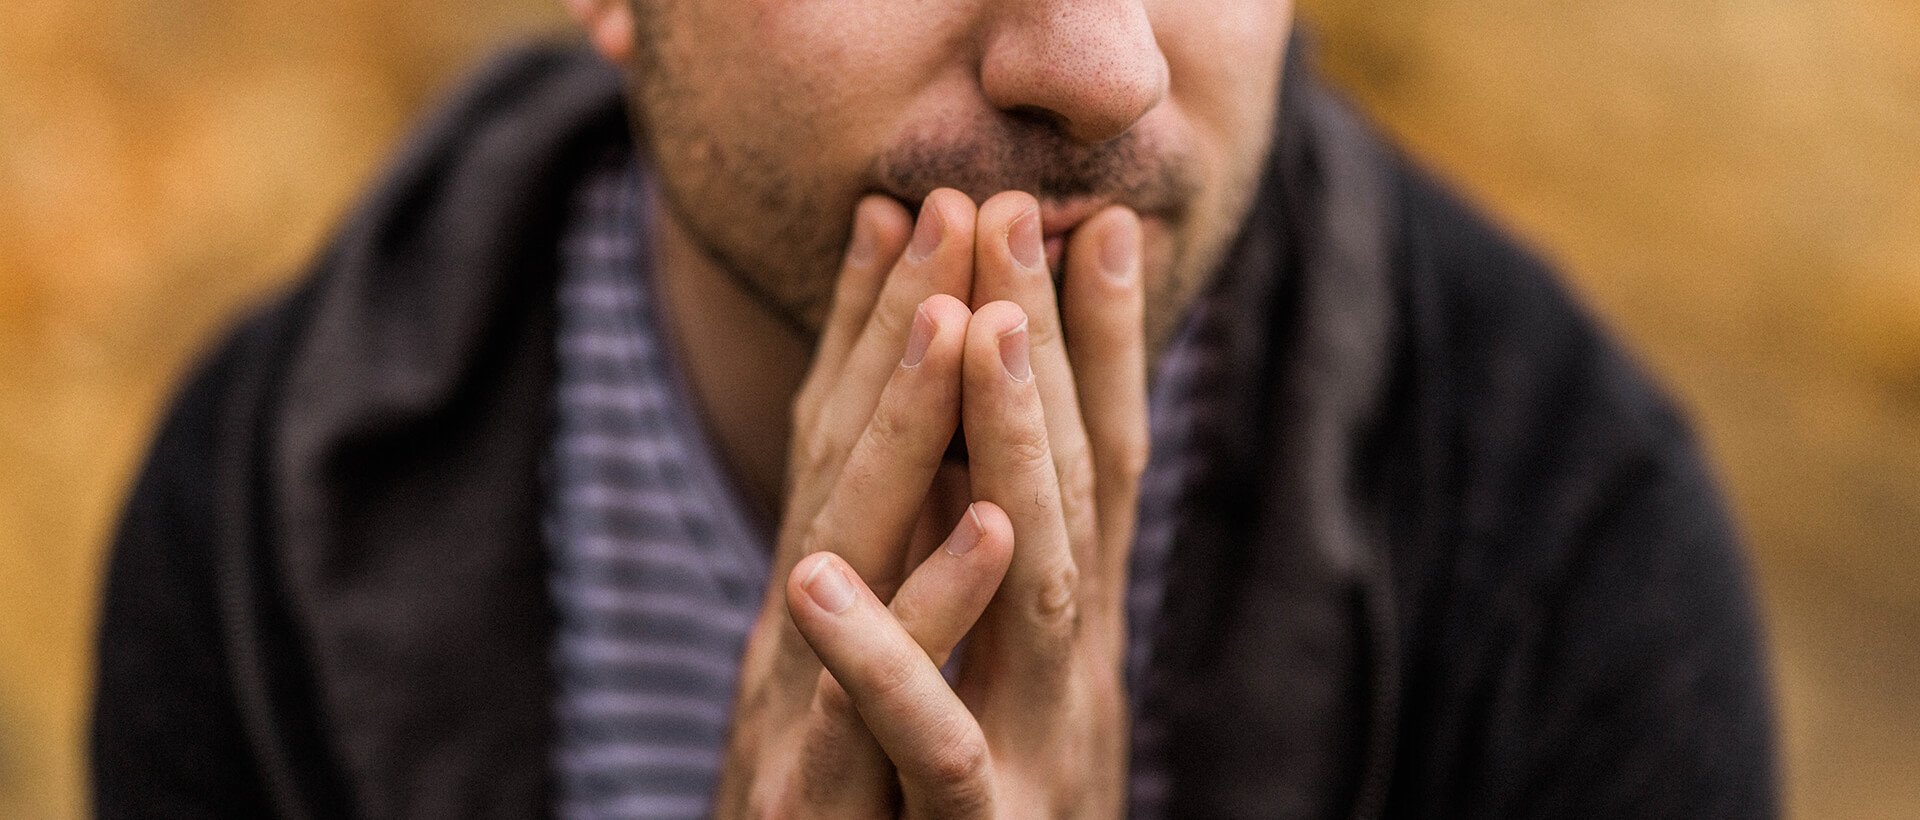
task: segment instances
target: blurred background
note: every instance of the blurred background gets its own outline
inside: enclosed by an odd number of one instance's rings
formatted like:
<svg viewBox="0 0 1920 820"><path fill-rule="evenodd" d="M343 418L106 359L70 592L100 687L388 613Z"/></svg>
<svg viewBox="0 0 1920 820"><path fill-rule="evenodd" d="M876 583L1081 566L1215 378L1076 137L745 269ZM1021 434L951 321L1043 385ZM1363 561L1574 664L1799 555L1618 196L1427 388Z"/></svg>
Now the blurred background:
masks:
<svg viewBox="0 0 1920 820"><path fill-rule="evenodd" d="M1920 817L1920 483L1920 21L1913 0L1612 0L1603 4L1514 0L1302 0L1320 33L1322 64L1391 135L1563 266L1576 287L1693 409L1750 538L1777 669L1793 815L1804 818ZM172 381L236 310L283 285L350 206L411 122L476 59L509 38L563 29L557 0L90 0L10 5L0 55L0 817L69 817L85 812L83 733L101 547Z"/></svg>

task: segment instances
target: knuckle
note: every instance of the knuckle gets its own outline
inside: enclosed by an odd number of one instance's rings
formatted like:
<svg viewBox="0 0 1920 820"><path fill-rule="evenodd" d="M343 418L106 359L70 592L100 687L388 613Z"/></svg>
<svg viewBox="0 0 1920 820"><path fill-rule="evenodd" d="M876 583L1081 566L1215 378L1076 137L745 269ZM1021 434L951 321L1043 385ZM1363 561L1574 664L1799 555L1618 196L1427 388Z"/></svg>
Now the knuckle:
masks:
<svg viewBox="0 0 1920 820"><path fill-rule="evenodd" d="M1031 596L1030 614L1041 635L1061 639L1069 638L1077 629L1079 614L1078 608L1079 568L1071 561L1063 561L1059 566L1043 573Z"/></svg>
<svg viewBox="0 0 1920 820"><path fill-rule="evenodd" d="M914 672L913 659L890 652L878 655L867 662L857 673L870 699L883 702L900 700L910 687Z"/></svg>
<svg viewBox="0 0 1920 820"><path fill-rule="evenodd" d="M797 393L789 411L790 429L799 430L809 429L817 416L821 401L819 397L820 388L809 382Z"/></svg>
<svg viewBox="0 0 1920 820"><path fill-rule="evenodd" d="M917 308L917 304L904 311L885 304L879 304L869 316L866 334L889 340L904 340L912 318Z"/></svg>
<svg viewBox="0 0 1920 820"><path fill-rule="evenodd" d="M1148 468L1151 457L1151 445L1146 435L1132 435L1114 445L1110 458L1113 464L1108 469L1112 470L1117 478L1121 478L1131 483L1138 483Z"/></svg>
<svg viewBox="0 0 1920 820"><path fill-rule="evenodd" d="M822 474L829 466L827 449L811 438L804 438L795 443L795 467L796 476L814 476Z"/></svg>
<svg viewBox="0 0 1920 820"><path fill-rule="evenodd" d="M943 451L928 452L928 448L915 441L917 431L913 419L899 408L882 405L875 413L863 434L866 440L866 446L876 453L885 455L889 461L916 469L931 469L938 466L943 456Z"/></svg>
<svg viewBox="0 0 1920 820"><path fill-rule="evenodd" d="M888 606L895 619L912 635L916 630L931 619L928 604L915 595L896 595L889 600Z"/></svg>
<svg viewBox="0 0 1920 820"><path fill-rule="evenodd" d="M756 780L749 788L743 798L744 805L726 808L725 812L728 816L761 820L771 820L775 818L789 818L797 815L797 810L793 805L794 799L786 795L784 785L776 780Z"/></svg>
<svg viewBox="0 0 1920 820"><path fill-rule="evenodd" d="M902 449L911 436L908 421L883 401L868 423L865 433L870 445L877 448L882 452L891 452Z"/></svg>
<svg viewBox="0 0 1920 820"><path fill-rule="evenodd" d="M840 553L835 532L828 522L831 515L831 508L823 508L817 512L802 536L800 542L800 548L797 555L802 558L822 551Z"/></svg>
<svg viewBox="0 0 1920 820"><path fill-rule="evenodd" d="M1044 430L1022 426L1015 426L1006 430L1002 445L1005 456L1009 463L1019 468L1036 468L1042 465L1052 466L1051 449Z"/></svg>
<svg viewBox="0 0 1920 820"><path fill-rule="evenodd" d="M819 728L820 734L836 739L840 736L839 728L845 726L848 720L856 716L857 711L850 695L829 672L822 670L819 676L812 708L815 721L814 725Z"/></svg>
<svg viewBox="0 0 1920 820"><path fill-rule="evenodd" d="M978 727L970 721L963 722L957 719L948 722L948 726L933 743L926 756L924 775L931 784L950 797L961 797L982 787L989 765L989 754L986 742Z"/></svg>
<svg viewBox="0 0 1920 820"><path fill-rule="evenodd" d="M789 415L795 430L809 429L816 424L836 381L819 372L822 366L816 362L809 371L789 408Z"/></svg>
<svg viewBox="0 0 1920 820"><path fill-rule="evenodd" d="M1095 480L1095 466L1092 461L1089 449L1084 445L1062 455L1059 461L1059 478L1064 495L1070 498L1079 499L1091 498Z"/></svg>
<svg viewBox="0 0 1920 820"><path fill-rule="evenodd" d="M797 477L818 477L830 474L844 449L836 444L817 420L803 426L797 423L793 430L811 432L805 435L796 435L792 447L794 465L789 469Z"/></svg>
<svg viewBox="0 0 1920 820"><path fill-rule="evenodd" d="M1030 347L1037 350L1046 348L1057 343L1060 338L1060 331L1057 321L1030 321L1028 329Z"/></svg>

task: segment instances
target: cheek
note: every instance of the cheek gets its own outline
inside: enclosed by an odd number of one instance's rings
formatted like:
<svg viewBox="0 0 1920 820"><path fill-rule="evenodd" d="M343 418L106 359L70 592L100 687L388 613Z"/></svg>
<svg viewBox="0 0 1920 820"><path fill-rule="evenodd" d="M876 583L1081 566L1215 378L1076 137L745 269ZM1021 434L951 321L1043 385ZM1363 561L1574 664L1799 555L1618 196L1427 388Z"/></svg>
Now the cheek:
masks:
<svg viewBox="0 0 1920 820"><path fill-rule="evenodd" d="M1150 351L1162 350L1205 279L1198 273L1181 265L1183 252L1190 252L1190 237L1179 236L1165 224L1157 220L1148 220L1143 225L1143 269L1145 276L1145 330Z"/></svg>
<svg viewBox="0 0 1920 820"><path fill-rule="evenodd" d="M1291 3L1242 0L1208 3L1174 1L1157 8L1156 35L1170 66L1170 95L1209 137L1231 144L1263 133L1271 125L1273 104L1277 96L1280 68L1292 20Z"/></svg>
<svg viewBox="0 0 1920 820"><path fill-rule="evenodd" d="M1164 220L1148 219L1142 222L1142 268L1147 277L1147 297L1150 304L1165 304L1175 286L1169 279L1169 274L1174 266L1178 249L1178 238Z"/></svg>
<svg viewBox="0 0 1920 820"><path fill-rule="evenodd" d="M892 90L876 83L890 55L874 47L872 32L852 23L872 0L831 3L808 0L680 0L661 67L674 81L655 96L653 108L663 116L652 128L662 160L689 182L691 196L730 210L790 221L793 209L850 200L882 130L881 113L900 107L886 97Z"/></svg>
<svg viewBox="0 0 1920 820"><path fill-rule="evenodd" d="M737 42L749 44L737 58L756 74L761 94L772 104L801 115L794 124L808 129L817 137L837 142L875 131L912 106L914 98L955 54L943 34L952 4L932 4L894 0L754 0L747 28Z"/></svg>
<svg viewBox="0 0 1920 820"><path fill-rule="evenodd" d="M1283 56L1291 25L1291 3L1256 0L1221 0L1199 3L1188 0L1161 0L1150 7L1157 41L1169 65L1169 94L1162 111L1167 128L1180 134L1201 187L1183 225L1147 225L1148 330L1157 346L1166 342L1184 306L1195 296L1239 226L1271 139Z"/></svg>
<svg viewBox="0 0 1920 820"><path fill-rule="evenodd" d="M1205 178L1204 192L1195 204L1189 240L1212 241L1196 234L1228 231L1239 218L1243 199L1263 163L1272 136L1283 59L1291 24L1291 4L1254 0L1226 0L1210 3L1185 3L1171 0L1156 10L1156 35L1169 64L1170 82L1168 102L1191 141L1193 160Z"/></svg>

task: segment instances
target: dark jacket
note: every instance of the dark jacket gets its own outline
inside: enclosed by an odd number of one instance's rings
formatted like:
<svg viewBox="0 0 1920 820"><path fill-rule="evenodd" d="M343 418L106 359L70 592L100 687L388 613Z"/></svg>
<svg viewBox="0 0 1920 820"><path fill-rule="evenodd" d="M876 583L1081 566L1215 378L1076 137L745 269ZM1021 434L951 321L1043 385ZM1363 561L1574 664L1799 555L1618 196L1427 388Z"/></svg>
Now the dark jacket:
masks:
<svg viewBox="0 0 1920 820"><path fill-rule="evenodd" d="M1293 60L1263 192L1222 275L1232 400L1175 549L1157 667L1166 680L1172 803L1178 816L1758 817L1776 811L1769 699L1745 571L1715 490L1683 420L1540 265L1400 158ZM127 505L106 583L92 740L96 809L106 816L536 816L550 811L554 623L540 530L540 460L551 423L556 255L566 196L602 147L629 138L618 78L584 51L536 47L500 59L427 127L294 291L246 320L199 368L177 399Z"/></svg>

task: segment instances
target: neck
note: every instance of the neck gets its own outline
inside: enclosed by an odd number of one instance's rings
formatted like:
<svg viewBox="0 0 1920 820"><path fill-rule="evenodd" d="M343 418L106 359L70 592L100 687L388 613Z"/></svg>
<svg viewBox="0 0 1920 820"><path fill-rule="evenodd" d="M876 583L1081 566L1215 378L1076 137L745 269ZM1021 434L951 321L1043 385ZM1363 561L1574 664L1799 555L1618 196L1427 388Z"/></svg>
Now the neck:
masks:
<svg viewBox="0 0 1920 820"><path fill-rule="evenodd" d="M759 300L754 298L689 236L658 196L650 219L656 238L653 262L667 324L693 395L693 404L720 451L720 457L763 522L778 521L791 427L790 407L810 361L813 346Z"/></svg>

